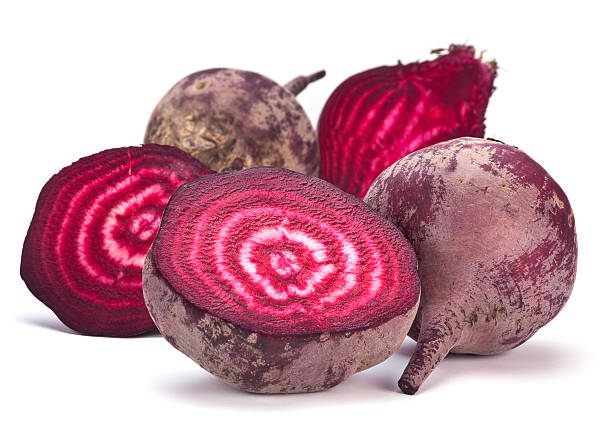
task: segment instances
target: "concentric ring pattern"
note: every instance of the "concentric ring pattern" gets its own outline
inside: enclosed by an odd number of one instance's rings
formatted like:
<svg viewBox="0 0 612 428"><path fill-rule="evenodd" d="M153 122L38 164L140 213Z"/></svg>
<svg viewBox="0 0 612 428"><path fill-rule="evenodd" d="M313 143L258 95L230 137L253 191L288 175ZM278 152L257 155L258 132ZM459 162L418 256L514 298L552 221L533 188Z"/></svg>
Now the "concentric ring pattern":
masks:
<svg viewBox="0 0 612 428"><path fill-rule="evenodd" d="M128 335L140 333L155 328L145 307L142 292L141 272L145 256L157 231L165 205L176 188L188 180L212 172L196 160L176 148L152 145L107 150L82 159L63 169L49 180L41 192L25 243L22 258L22 276L33 294L46 304L71 328L85 333L107 335Z"/></svg>
<svg viewBox="0 0 612 428"><path fill-rule="evenodd" d="M494 64L488 64L475 57L474 47L453 45L449 48L449 52L432 61L374 68L351 76L338 86L327 101L321 113L318 124L318 131L321 159L320 176L349 193L363 198L375 178L385 169L396 161L417 150L435 143L463 136L483 137L484 133L484 117L496 73Z"/></svg>
<svg viewBox="0 0 612 428"><path fill-rule="evenodd" d="M154 263L172 286L192 303L204 310L249 330L275 335L342 331L373 326L404 313L416 303L419 294L415 255L410 245L396 228L356 198L343 192L325 181L278 168L254 168L248 170L206 177L185 184L173 196L164 215L158 236L152 247Z"/></svg>

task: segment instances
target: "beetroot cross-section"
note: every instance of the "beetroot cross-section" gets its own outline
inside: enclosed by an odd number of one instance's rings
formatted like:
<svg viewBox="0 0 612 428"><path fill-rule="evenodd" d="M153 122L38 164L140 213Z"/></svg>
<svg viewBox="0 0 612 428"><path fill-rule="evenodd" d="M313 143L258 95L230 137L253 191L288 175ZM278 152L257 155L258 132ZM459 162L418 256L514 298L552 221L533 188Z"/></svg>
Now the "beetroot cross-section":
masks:
<svg viewBox="0 0 612 428"><path fill-rule="evenodd" d="M226 174L201 178L185 184L176 192L168 206L157 238L152 248L153 259L160 272L178 292L199 308L255 332L279 335L291 335L369 327L405 312L418 299L418 288L404 285L417 281L411 263L414 259L411 248L397 229L361 202L323 181L280 169L256 168L237 174Z"/></svg>
<svg viewBox="0 0 612 428"><path fill-rule="evenodd" d="M158 234L145 260L143 271L143 290L147 306L159 330L169 342L208 371L235 387L257 393L287 393L319 391L332 387L353 374L379 363L389 357L402 343L417 311L420 290L414 250L398 229L364 203L323 180L278 168L254 168L242 171L199 178L181 186L172 197L164 213Z"/></svg>
<svg viewBox="0 0 612 428"><path fill-rule="evenodd" d="M368 70L352 76L339 85L327 101L319 119L318 131L321 159L320 176L336 185L347 192L363 198L374 179L387 167L406 155L429 145L457 137L469 136L484 137L484 118L496 73L496 64L492 62L486 63L475 57L475 49L470 46L451 45L447 53L431 61L410 63L406 65L384 66Z"/></svg>
<svg viewBox="0 0 612 428"><path fill-rule="evenodd" d="M164 207L175 189L186 181L212 172L198 161L176 148L154 145L107 150L81 159L57 173L42 188L23 248L21 266L21 276L32 293L55 312L66 325L80 332L93 335L128 336L145 332L155 328L143 301L141 272L145 256L156 234Z"/></svg>

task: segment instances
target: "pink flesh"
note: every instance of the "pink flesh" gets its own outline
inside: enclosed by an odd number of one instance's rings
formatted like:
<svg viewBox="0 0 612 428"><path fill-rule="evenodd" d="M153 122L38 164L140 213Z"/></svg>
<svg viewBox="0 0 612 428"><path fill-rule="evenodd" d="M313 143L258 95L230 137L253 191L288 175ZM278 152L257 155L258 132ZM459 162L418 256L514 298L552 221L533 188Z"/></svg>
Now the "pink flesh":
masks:
<svg viewBox="0 0 612 428"><path fill-rule="evenodd" d="M161 146L142 146L108 150L80 160L56 174L42 190L24 247L22 259L22 274L29 288L68 325L76 330L92 334L124 335L151 330L154 326L148 315L142 296L141 272L145 256L156 233L164 207L175 189L187 180L212 172L192 158L178 149Z"/></svg>
<svg viewBox="0 0 612 428"><path fill-rule="evenodd" d="M353 76L345 81L336 89L327 102L320 117L318 129L321 158L320 177L331 182L347 192L363 198L373 180L387 167L404 156L426 146L452 138L466 136L482 137L484 133L484 116L495 78L495 67L474 58L474 48L451 45L448 54L431 61L371 69Z"/></svg>
<svg viewBox="0 0 612 428"><path fill-rule="evenodd" d="M188 183L176 192L165 211L158 236L152 247L154 260L161 273L176 290L201 309L252 331L276 335L290 335L354 329L377 325L395 316L403 314L415 304L419 295L416 261L411 247L396 228L357 199L318 179L276 168L255 168L234 173L205 177Z"/></svg>

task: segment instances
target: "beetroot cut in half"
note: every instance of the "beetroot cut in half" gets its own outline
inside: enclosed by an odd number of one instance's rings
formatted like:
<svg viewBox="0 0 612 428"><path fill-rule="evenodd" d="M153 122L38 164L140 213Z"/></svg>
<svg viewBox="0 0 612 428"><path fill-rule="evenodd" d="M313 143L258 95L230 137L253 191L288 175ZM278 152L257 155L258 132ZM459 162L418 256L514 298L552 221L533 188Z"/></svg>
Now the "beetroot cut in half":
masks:
<svg viewBox="0 0 612 428"><path fill-rule="evenodd" d="M114 336L132 336L156 329L143 301L141 275L144 258L155 236L165 206L175 189L186 181L213 172L198 161L177 148L155 145L110 149L81 159L54 175L41 190L23 248L21 263L21 276L31 292L54 312L63 323L74 330L89 335Z"/></svg>
<svg viewBox="0 0 612 428"><path fill-rule="evenodd" d="M318 122L318 134L321 160L320 177L334 184L347 192L363 198L372 182L385 168L406 155L427 146L453 138L466 136L483 137L485 113L492 90L497 67L495 62L483 62L480 58L476 58L473 46L451 45L446 53L431 61L410 63L406 65L384 66L361 72L345 80L332 94L325 105Z"/></svg>
<svg viewBox="0 0 612 428"><path fill-rule="evenodd" d="M205 369L231 385L250 392L269 393L311 392L330 388L355 373L382 362L400 346L414 318L419 298L416 258L411 246L398 229L359 200L322 180L283 169L264 167L204 177L185 184L173 195L164 213L158 234L147 257L143 271L143 285L145 300L157 327L169 342Z"/></svg>

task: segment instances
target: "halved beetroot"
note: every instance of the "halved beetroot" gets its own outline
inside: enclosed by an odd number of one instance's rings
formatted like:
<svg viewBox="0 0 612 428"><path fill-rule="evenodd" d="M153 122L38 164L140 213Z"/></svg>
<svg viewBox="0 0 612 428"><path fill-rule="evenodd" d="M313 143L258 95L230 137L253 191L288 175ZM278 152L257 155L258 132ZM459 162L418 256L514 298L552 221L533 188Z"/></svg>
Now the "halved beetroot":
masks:
<svg viewBox="0 0 612 428"><path fill-rule="evenodd" d="M451 45L447 53L429 61L378 67L353 75L339 85L327 101L319 119L318 132L321 159L320 176L349 193L363 198L374 179L386 168L405 155L435 143L462 136L483 137L485 113L492 90L497 67L495 62L484 62L475 56L475 49L471 46Z"/></svg>
<svg viewBox="0 0 612 428"><path fill-rule="evenodd" d="M234 386L253 392L297 392L322 390L335 385L356 372L383 361L399 347L413 320L419 299L419 286L413 249L397 228L358 199L319 179L278 168L254 168L248 170L199 178L180 187L171 199L164 213L158 234L146 259L142 274L145 301L158 328L170 343L204 368Z"/></svg>
<svg viewBox="0 0 612 428"><path fill-rule="evenodd" d="M33 295L54 311L61 321L74 330L90 335L123 336L135 335L156 329L143 302L141 274L144 258L157 231L163 209L175 189L186 181L212 172L198 161L177 148L155 145L111 149L83 158L63 169L49 180L41 191L24 244L21 263L21 276Z"/></svg>

